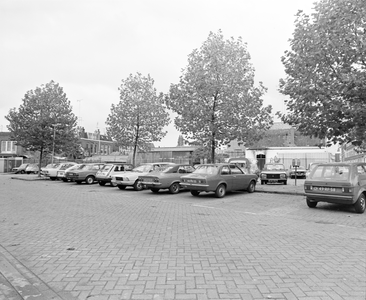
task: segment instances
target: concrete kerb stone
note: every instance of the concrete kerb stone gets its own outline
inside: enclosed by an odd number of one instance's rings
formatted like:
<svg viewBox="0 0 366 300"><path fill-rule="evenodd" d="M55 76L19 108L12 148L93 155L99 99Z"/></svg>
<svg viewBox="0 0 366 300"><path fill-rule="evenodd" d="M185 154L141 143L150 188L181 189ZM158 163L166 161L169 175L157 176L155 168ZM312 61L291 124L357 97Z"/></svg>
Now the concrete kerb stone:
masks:
<svg viewBox="0 0 366 300"><path fill-rule="evenodd" d="M5 299L18 300L22 299L33 300L62 300L64 299L57 294L46 284L23 265L4 248L0 245L0 280L0 285L2 281L3 283L1 286L5 287L0 295L1 300L1 294L6 297Z"/></svg>

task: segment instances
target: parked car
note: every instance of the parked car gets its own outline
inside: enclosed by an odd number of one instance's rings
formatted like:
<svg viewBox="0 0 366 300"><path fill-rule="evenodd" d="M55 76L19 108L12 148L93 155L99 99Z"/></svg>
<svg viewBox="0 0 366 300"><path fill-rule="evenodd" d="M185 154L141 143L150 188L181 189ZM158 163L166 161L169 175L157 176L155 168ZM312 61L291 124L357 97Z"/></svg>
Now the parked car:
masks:
<svg viewBox="0 0 366 300"><path fill-rule="evenodd" d="M69 171L66 172L66 176L67 180L73 181L77 183L78 184L80 184L85 181L88 184L92 184L95 182L96 174L105 164L103 163L88 163L76 169Z"/></svg>
<svg viewBox="0 0 366 300"><path fill-rule="evenodd" d="M133 165L132 164L122 163L108 163L103 166L103 168L96 173L96 180L98 181L99 185L103 186L108 183L113 186L114 184L113 185L111 181L112 179L112 175L115 175L120 174L126 171L132 171L133 167Z"/></svg>
<svg viewBox="0 0 366 300"><path fill-rule="evenodd" d="M28 166L26 168L25 173L28 174L38 174L39 172L39 165L36 163L31 163L33 164L28 164Z"/></svg>
<svg viewBox="0 0 366 300"><path fill-rule="evenodd" d="M265 164L263 169L260 174L261 184L276 183L283 183L285 186L287 183L287 171L284 165L285 164L273 163L267 163L269 164Z"/></svg>
<svg viewBox="0 0 366 300"><path fill-rule="evenodd" d="M159 162L160 163L149 163L143 164L135 168L131 171L125 172L121 174L113 175L111 180L112 184L116 185L120 189L124 189L129 186L133 187L137 191L143 190L143 186L137 177L146 175L151 172L156 171L162 171L173 163Z"/></svg>
<svg viewBox="0 0 366 300"><path fill-rule="evenodd" d="M184 174L191 173L196 169L192 166L187 164L177 164L169 166L161 172L156 172L150 173L146 175L140 176L138 178L141 182L145 188L149 189L156 194L159 190L164 189L168 189L171 194L175 194L179 192L182 188L180 184L180 177Z"/></svg>
<svg viewBox="0 0 366 300"><path fill-rule="evenodd" d="M315 163L310 163L308 169L306 171L306 178L308 178L308 177L313 169L314 169L315 166L319 164L320 163L313 162Z"/></svg>
<svg viewBox="0 0 366 300"><path fill-rule="evenodd" d="M323 202L353 205L356 213L364 213L366 205L366 163L323 163L315 166L310 174L308 179L305 180L304 187L307 205L311 208L315 208L319 202Z"/></svg>
<svg viewBox="0 0 366 300"><path fill-rule="evenodd" d="M56 174L57 179L62 180L63 182L67 182L70 180L66 178L66 172L73 170L75 170L79 168L85 164L76 164L68 167L65 167L67 166L61 167L57 172L57 176Z"/></svg>
<svg viewBox="0 0 366 300"><path fill-rule="evenodd" d="M14 174L25 174L26 167L30 164L26 163L23 163L25 164L22 164L18 167L13 168L12 171L16 173Z"/></svg>
<svg viewBox="0 0 366 300"><path fill-rule="evenodd" d="M62 163L55 165L55 167L50 168L43 170L43 175L53 181L57 179L57 175L58 171L62 169L64 170L72 166L78 164L74 162L65 162L63 163Z"/></svg>
<svg viewBox="0 0 366 300"><path fill-rule="evenodd" d="M57 168L59 165L59 163L53 163L46 165L47 166L41 168L40 172L42 176L45 176L48 172L49 169Z"/></svg>
<svg viewBox="0 0 366 300"><path fill-rule="evenodd" d="M233 164L208 164L198 165L193 173L187 175L181 176L181 186L189 190L193 196L197 196L202 192L214 192L217 198L221 198L225 196L226 192L237 190L246 190L250 193L255 191L257 176L256 174L245 174L240 168Z"/></svg>
<svg viewBox="0 0 366 300"><path fill-rule="evenodd" d="M305 167L302 166L296 167L291 166L289 170L289 177L293 179L294 178L306 178L306 171Z"/></svg>

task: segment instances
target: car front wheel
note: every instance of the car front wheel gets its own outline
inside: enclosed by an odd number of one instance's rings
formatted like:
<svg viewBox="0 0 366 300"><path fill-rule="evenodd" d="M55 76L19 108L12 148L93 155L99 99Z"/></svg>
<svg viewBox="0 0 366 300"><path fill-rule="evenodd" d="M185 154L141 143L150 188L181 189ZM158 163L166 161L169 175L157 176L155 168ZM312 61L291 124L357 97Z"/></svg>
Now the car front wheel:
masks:
<svg viewBox="0 0 366 300"><path fill-rule="evenodd" d="M247 189L247 190L249 193L253 193L255 190L256 185L255 181L251 181Z"/></svg>
<svg viewBox="0 0 366 300"><path fill-rule="evenodd" d="M221 198L225 196L226 192L226 188L224 184L220 184L216 189L215 194L217 198Z"/></svg>
<svg viewBox="0 0 366 300"><path fill-rule="evenodd" d="M200 192L199 191L191 190L191 194L194 196L199 196Z"/></svg>
<svg viewBox="0 0 366 300"><path fill-rule="evenodd" d="M88 185L89 183L89 185L94 183L94 177L92 176L88 176L85 180Z"/></svg>
<svg viewBox="0 0 366 300"><path fill-rule="evenodd" d="M307 206L310 208L315 208L317 206L317 202L315 201L311 201L308 199L306 199Z"/></svg>
<svg viewBox="0 0 366 300"><path fill-rule="evenodd" d="M365 200L366 198L364 194L361 194L358 199L354 205L355 211L358 213L364 213L366 206L366 200Z"/></svg>
<svg viewBox="0 0 366 300"><path fill-rule="evenodd" d="M136 180L133 186L135 191L141 191L143 188L143 186L140 180Z"/></svg>
<svg viewBox="0 0 366 300"><path fill-rule="evenodd" d="M176 183L171 184L169 188L169 192L172 194L177 194L179 192L180 186L179 188L179 183L176 182Z"/></svg>

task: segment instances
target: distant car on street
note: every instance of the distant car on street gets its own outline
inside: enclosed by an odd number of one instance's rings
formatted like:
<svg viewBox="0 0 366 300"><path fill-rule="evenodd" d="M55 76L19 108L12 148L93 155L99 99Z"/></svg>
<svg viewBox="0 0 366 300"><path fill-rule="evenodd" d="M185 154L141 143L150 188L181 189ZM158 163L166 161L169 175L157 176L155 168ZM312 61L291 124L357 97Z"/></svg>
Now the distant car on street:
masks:
<svg viewBox="0 0 366 300"><path fill-rule="evenodd" d="M96 173L106 164L102 163L87 163L89 164L85 164L79 168L74 170L68 171L66 173L66 177L68 180L76 182L78 184L82 184L80 183L85 182L88 184L92 184L94 183L96 178Z"/></svg>
<svg viewBox="0 0 366 300"><path fill-rule="evenodd" d="M261 184L276 183L283 183L285 186L287 183L287 171L284 165L285 164L275 163L267 163L269 164L265 164L263 170L261 171L260 176Z"/></svg>
<svg viewBox="0 0 366 300"><path fill-rule="evenodd" d="M251 193L255 191L257 176L256 174L246 174L237 166L233 164L222 164L218 163L216 164L206 164L198 165L195 171L192 173L181 177L181 186L189 190L193 196L197 196L202 192L214 192L217 198L221 198L225 196L228 191L245 190Z"/></svg>
<svg viewBox="0 0 366 300"><path fill-rule="evenodd" d="M138 178L141 182L145 188L150 189L152 192L157 193L163 189L168 189L171 194L175 194L179 192L182 188L180 184L180 177L185 174L192 173L195 169L194 167L188 164L177 164L173 165L169 165L166 169L161 172L155 172L145 175L139 176Z"/></svg>
<svg viewBox="0 0 366 300"><path fill-rule="evenodd" d="M124 163L108 163L103 166L103 168L96 173L96 179L101 187L108 183L109 184L113 186L115 185L111 182L113 175L117 175L122 173L126 171L132 171L133 167L133 165L132 164Z"/></svg>
<svg viewBox="0 0 366 300"><path fill-rule="evenodd" d="M24 163L22 164L18 167L13 168L12 171L16 173L14 174L25 174L26 167L30 164L27 163Z"/></svg>
<svg viewBox="0 0 366 300"><path fill-rule="evenodd" d="M364 213L366 205L366 163L360 163L325 163L317 164L312 171L307 179L305 180L304 187L307 205L311 208L315 208L319 202L326 202L331 203L352 205L357 213Z"/></svg>

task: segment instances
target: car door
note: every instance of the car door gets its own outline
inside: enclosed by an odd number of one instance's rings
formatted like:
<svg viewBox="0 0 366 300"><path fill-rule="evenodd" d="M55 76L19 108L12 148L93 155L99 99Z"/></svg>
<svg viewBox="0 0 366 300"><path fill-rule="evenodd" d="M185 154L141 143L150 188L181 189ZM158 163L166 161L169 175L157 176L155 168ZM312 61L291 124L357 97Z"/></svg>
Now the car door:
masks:
<svg viewBox="0 0 366 300"><path fill-rule="evenodd" d="M357 171L356 169L357 175L357 181L355 185L355 189L359 189L356 191L355 195L356 193L357 195L360 189L362 190L366 190L366 165L364 164L361 164L357 165Z"/></svg>
<svg viewBox="0 0 366 300"><path fill-rule="evenodd" d="M225 181L227 185L227 190L229 191L233 190L233 174L231 174L230 167L227 165L226 165L222 167L220 173L221 180Z"/></svg>
<svg viewBox="0 0 366 300"><path fill-rule="evenodd" d="M232 173L233 179L233 189L236 190L241 190L247 188L247 187L249 184L249 176L246 176L242 170L237 166L233 164L234 165L230 165L231 175Z"/></svg>

